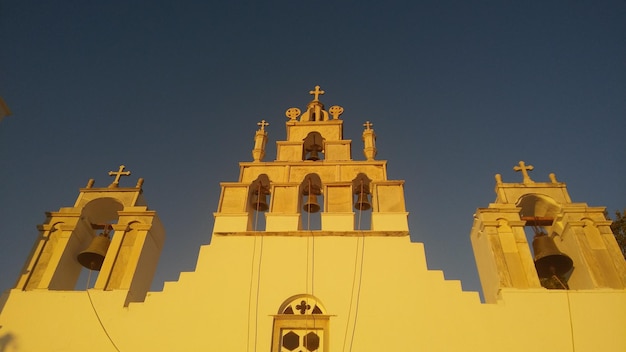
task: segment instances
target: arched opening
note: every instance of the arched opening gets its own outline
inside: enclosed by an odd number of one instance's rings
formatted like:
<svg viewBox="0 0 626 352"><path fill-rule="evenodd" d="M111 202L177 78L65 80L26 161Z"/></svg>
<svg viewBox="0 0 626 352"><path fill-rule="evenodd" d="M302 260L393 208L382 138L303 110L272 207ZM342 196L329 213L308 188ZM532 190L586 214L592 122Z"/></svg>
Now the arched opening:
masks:
<svg viewBox="0 0 626 352"><path fill-rule="evenodd" d="M372 180L367 177L364 173L360 173L352 180L353 202L356 213L355 220L355 230L367 230L371 229L371 197L370 184Z"/></svg>
<svg viewBox="0 0 626 352"><path fill-rule="evenodd" d="M264 213L269 210L270 198L271 194L270 189L270 182L269 177L265 174L261 174L250 184L248 196L249 202L248 201L249 207L248 207L251 217L251 228L255 231L263 231L265 228L265 218Z"/></svg>
<svg viewBox="0 0 626 352"><path fill-rule="evenodd" d="M117 199L107 197L95 199L84 206L81 217L89 223L88 234L82 234L83 236L87 235L88 240L83 242L81 247L74 255L80 268L80 272L74 286L76 290L88 289L93 287L108 251L109 246L115 233L113 229L112 225L117 223L119 218L118 211L123 210L123 206Z"/></svg>
<svg viewBox="0 0 626 352"><path fill-rule="evenodd" d="M560 251L554 239L555 235L552 230L554 220L561 211L560 205L550 197L539 194L528 194L521 197L515 204L520 208L520 218L526 222L524 229L526 237L529 243L532 243L531 250L539 280L542 286L549 289L569 289L568 281L573 271L573 261L568 255Z"/></svg>
<svg viewBox="0 0 626 352"><path fill-rule="evenodd" d="M301 228L307 230L321 230L321 218L320 211L323 211L323 206L322 183L320 177L316 174L308 174L304 179L300 186L300 202L301 206L299 207L302 211L302 217Z"/></svg>
<svg viewBox="0 0 626 352"><path fill-rule="evenodd" d="M315 161L324 160L324 151L323 149L324 139L319 132L310 132L303 141L303 160Z"/></svg>

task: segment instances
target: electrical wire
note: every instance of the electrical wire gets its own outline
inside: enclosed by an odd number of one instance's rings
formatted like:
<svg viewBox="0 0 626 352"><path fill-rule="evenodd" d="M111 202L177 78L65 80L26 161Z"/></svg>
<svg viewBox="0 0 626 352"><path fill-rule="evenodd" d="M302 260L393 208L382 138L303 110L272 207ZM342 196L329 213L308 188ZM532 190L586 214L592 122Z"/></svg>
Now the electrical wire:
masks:
<svg viewBox="0 0 626 352"><path fill-rule="evenodd" d="M254 239L250 272L249 294L248 311L247 334L247 351L250 351L251 318L250 317L252 309L252 300L255 266L255 262L257 243L257 237L255 234ZM255 316L254 320L255 324L254 339L254 351L256 351L258 334L258 304L259 298L260 276L260 263L263 237L261 237L261 246L259 256L259 263L257 275L257 284L255 308ZM261 182L258 183L257 200L255 207L255 212L254 231L257 231L259 212L258 210L260 205L261 191Z"/></svg>
<svg viewBox="0 0 626 352"><path fill-rule="evenodd" d="M572 319L572 312L570 299L570 295L569 291L566 291L567 302L568 306L569 318L570 331L572 347L572 352L575 352L576 348L575 349L574 333L574 329Z"/></svg>
<svg viewBox="0 0 626 352"><path fill-rule="evenodd" d="M349 308L346 321L346 326L344 334L344 341L342 351L345 351L348 333L350 322L350 318L352 311L353 302L356 279L357 275L356 276L358 260L359 247L360 237L358 237L357 240L355 255L354 266L353 278L352 283L350 299Z"/></svg>
<svg viewBox="0 0 626 352"><path fill-rule="evenodd" d="M257 270L257 286L256 293L255 316L255 324L254 351L256 351L258 342L258 328L259 306L260 289L261 275L261 269L263 250L264 237L261 233L260 238L259 256ZM257 201L255 227L255 231L258 231L258 226L259 210L261 196L265 196L262 193L262 185L259 180L259 185ZM256 236L255 237L255 247L256 245Z"/></svg>
<svg viewBox="0 0 626 352"><path fill-rule="evenodd" d="M254 264L254 260L256 249L256 236L255 236L253 249L252 253L251 264L251 270L249 286L248 312L247 331L247 346L246 351L250 351L250 339L251 321L250 316L252 307L252 292L253 280Z"/></svg>
<svg viewBox="0 0 626 352"><path fill-rule="evenodd" d="M355 308L354 321L351 338L349 351L352 351L352 346L355 334L358 315L358 308L359 308L361 288L363 272L364 255L365 243L365 238L363 233L361 231L361 253L360 260L359 277L359 281L357 291L357 295Z"/></svg>
<svg viewBox="0 0 626 352"><path fill-rule="evenodd" d="M357 226L357 231L359 231L360 235L357 239L355 256L353 277L349 309L347 317L345 333L344 334L344 341L342 350L345 351L350 322L350 315L351 315L354 297L355 286L357 286L356 299L353 326L348 350L352 351L353 342L355 334L358 313L358 309L360 298L363 268L365 237L363 231L361 231L362 211L361 207L359 207ZM359 199L364 192L364 187L363 180L361 180ZM358 275L359 279L358 286L356 284L357 272L358 270ZM360 265L359 262L359 246L360 248Z"/></svg>
<svg viewBox="0 0 626 352"><path fill-rule="evenodd" d="M309 278L309 267L310 261L309 257L310 253L310 240L308 236L306 239L306 276L305 289L305 293L309 294L309 282L313 280ZM306 230L311 234L312 234L310 226L311 226L311 217L310 206L306 204L307 208L306 210L307 212L307 221ZM308 197L310 197L312 190L311 185L311 181L310 176L307 180L307 189ZM307 314L305 317L305 336L307 336L309 330L308 329L309 324L308 323L310 317ZM307 301L305 304L305 308L308 303Z"/></svg>
<svg viewBox="0 0 626 352"><path fill-rule="evenodd" d="M255 320L255 324L254 351L256 351L257 344L258 340L258 328L259 306L260 289L261 273L261 268L263 248L264 236L261 235L260 239L259 258L258 262L257 281L256 299Z"/></svg>
<svg viewBox="0 0 626 352"><path fill-rule="evenodd" d="M250 340L251 320L250 318L252 306L252 290L254 279L253 275L254 271L254 263L255 265L254 259L256 255L256 245L257 239L255 235L251 261L251 266L249 288L248 313L247 332L247 351L250 351Z"/></svg>

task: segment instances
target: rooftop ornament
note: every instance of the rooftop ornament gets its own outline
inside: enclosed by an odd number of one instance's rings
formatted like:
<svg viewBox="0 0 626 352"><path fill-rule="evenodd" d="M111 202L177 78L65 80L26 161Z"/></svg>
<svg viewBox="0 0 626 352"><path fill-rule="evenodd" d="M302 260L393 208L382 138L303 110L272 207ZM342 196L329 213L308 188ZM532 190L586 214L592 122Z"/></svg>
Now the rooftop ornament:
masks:
<svg viewBox="0 0 626 352"><path fill-rule="evenodd" d="M519 166L515 166L513 169L517 172L517 171L521 171L523 176L523 183L527 184L530 183L534 183L530 177L527 171L531 171L535 168L531 165L526 165L524 161L519 161Z"/></svg>
<svg viewBox="0 0 626 352"><path fill-rule="evenodd" d="M258 122L257 125L260 126L260 131L265 131L265 127L270 125L269 123L264 120L261 120L261 122Z"/></svg>
<svg viewBox="0 0 626 352"><path fill-rule="evenodd" d="M322 90L320 90L320 86L319 85L315 86L315 91L310 91L309 94L314 95L314 100L312 101L319 101L319 95L322 95L326 93Z"/></svg>
<svg viewBox="0 0 626 352"><path fill-rule="evenodd" d="M123 176L130 176L132 172L128 171L123 171L125 168L125 166L121 164L117 172L109 171L108 175L111 176L115 176L115 178L113 182L107 187L109 188L118 188L120 179Z"/></svg>
<svg viewBox="0 0 626 352"><path fill-rule="evenodd" d="M338 120L340 116L344 111L343 107L336 105L330 107L328 111L324 110L324 104L319 100L320 96L325 94L325 91L321 90L319 85L317 85L314 90L309 91L309 95L313 95L313 99L307 105L306 111L303 113L299 108L293 107L286 110L285 114L290 121L297 121L300 116L300 122L328 121L329 119Z"/></svg>

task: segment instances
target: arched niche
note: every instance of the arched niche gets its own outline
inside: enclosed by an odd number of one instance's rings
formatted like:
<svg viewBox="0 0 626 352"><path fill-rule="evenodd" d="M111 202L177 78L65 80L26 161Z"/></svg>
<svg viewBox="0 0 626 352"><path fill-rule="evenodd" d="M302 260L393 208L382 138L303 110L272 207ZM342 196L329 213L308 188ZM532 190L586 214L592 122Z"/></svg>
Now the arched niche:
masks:
<svg viewBox="0 0 626 352"><path fill-rule="evenodd" d="M261 174L249 185L249 197L248 195L249 203L249 207L254 211L263 212L269 210L268 204L270 204L268 198L266 197L270 195L270 181L269 177L265 174Z"/></svg>
<svg viewBox="0 0 626 352"><path fill-rule="evenodd" d="M303 142L302 159L305 160L316 161L324 159L324 148L323 150L324 143L324 139L320 133L316 131L312 131L304 138Z"/></svg>
<svg viewBox="0 0 626 352"><path fill-rule="evenodd" d="M368 178L366 174L362 173L358 173L356 177L352 181L352 192L353 190L355 208L358 210L363 211L371 209L371 202L369 198L370 193L371 195L370 184L372 180Z"/></svg>
<svg viewBox="0 0 626 352"><path fill-rule="evenodd" d="M312 196L316 198L322 195L322 185L321 178L316 173L312 173L305 176L301 184L300 185L299 192L301 196L301 205L305 205L307 201L311 200ZM321 211L321 204L320 208L315 210L309 211L313 213Z"/></svg>
<svg viewBox="0 0 626 352"><path fill-rule="evenodd" d="M561 251L555 240L555 234L552 230L554 220L562 210L560 204L550 197L540 194L528 194L521 197L515 204L520 208L520 218L526 222L524 229L527 241L530 245L531 253L541 286L548 289L569 289L568 282L573 270L573 262L569 255Z"/></svg>
<svg viewBox="0 0 626 352"><path fill-rule="evenodd" d="M356 213L354 220L354 228L358 230L371 230L371 212L372 208L371 185L372 180L368 178L366 174L362 173L358 173L352 181L352 200L353 208Z"/></svg>
<svg viewBox="0 0 626 352"><path fill-rule="evenodd" d="M313 173L305 176L299 188L300 200L299 208L302 213L302 228L306 230L313 230L321 228L321 218L319 213L323 210L324 200L323 202L322 183L319 175Z"/></svg>
<svg viewBox="0 0 626 352"><path fill-rule="evenodd" d="M264 230L266 225L264 213L270 210L271 198L271 182L269 178L266 174L260 174L250 185L248 191L248 204L247 209L249 215L248 224L248 230L260 231Z"/></svg>
<svg viewBox="0 0 626 352"><path fill-rule="evenodd" d="M116 232L112 230L111 224L118 224L119 212L123 210L124 206L119 200L111 197L102 197L90 201L83 207L81 215L90 225L90 231L80 234L81 237L85 236L90 240L83 241L78 249L73 255L78 259L79 254L85 252L94 253L96 252L106 257L111 240ZM83 263L80 268L80 273L75 284L74 289L84 289L92 288L99 274L102 262L96 269L86 267ZM106 240L101 238L106 236Z"/></svg>

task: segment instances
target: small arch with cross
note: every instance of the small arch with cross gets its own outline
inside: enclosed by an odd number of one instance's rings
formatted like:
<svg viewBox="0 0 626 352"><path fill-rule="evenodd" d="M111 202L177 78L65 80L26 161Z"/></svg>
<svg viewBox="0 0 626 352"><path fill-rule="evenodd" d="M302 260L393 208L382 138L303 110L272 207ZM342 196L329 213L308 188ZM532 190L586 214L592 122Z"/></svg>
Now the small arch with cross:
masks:
<svg viewBox="0 0 626 352"><path fill-rule="evenodd" d="M286 350L291 351L328 351L329 318L330 318L320 300L314 296L309 294L299 294L290 297L282 303L278 310L278 314L274 315L274 323L272 337L272 352L277 352Z"/></svg>
<svg viewBox="0 0 626 352"><path fill-rule="evenodd" d="M311 295L307 294L299 294L290 297L282 303L278 311L278 314L304 315L319 314L325 314L326 310L320 301L315 297Z"/></svg>

